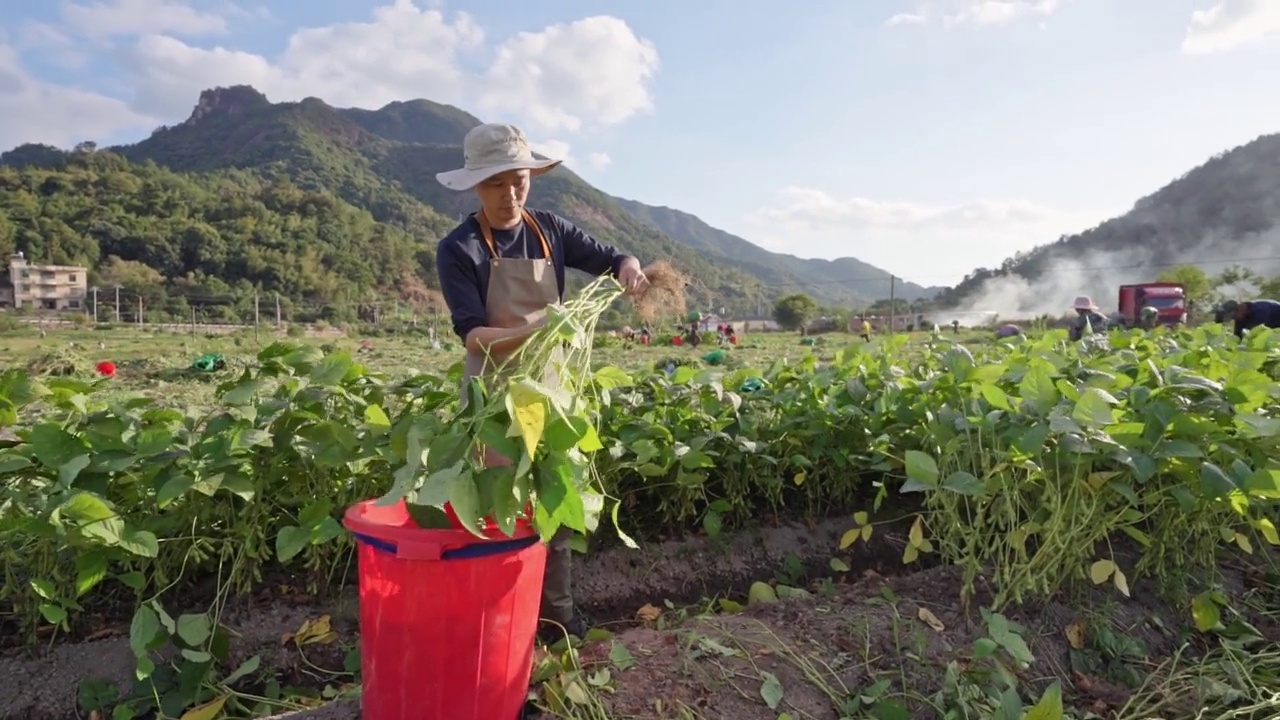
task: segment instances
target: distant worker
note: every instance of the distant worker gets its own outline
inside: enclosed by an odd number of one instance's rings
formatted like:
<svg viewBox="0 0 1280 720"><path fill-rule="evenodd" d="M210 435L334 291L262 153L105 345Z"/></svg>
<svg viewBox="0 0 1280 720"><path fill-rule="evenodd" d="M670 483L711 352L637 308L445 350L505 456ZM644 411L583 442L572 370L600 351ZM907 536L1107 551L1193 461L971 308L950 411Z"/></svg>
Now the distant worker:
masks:
<svg viewBox="0 0 1280 720"><path fill-rule="evenodd" d="M1087 333L1091 335L1105 334L1107 330L1107 320L1101 314L1099 309L1089 296L1078 296L1073 304L1073 308L1078 315L1072 322L1069 329L1069 340L1078 341L1084 338Z"/></svg>
<svg viewBox="0 0 1280 720"><path fill-rule="evenodd" d="M1152 306L1145 306L1141 309L1139 318L1141 327L1146 330L1151 330L1155 328L1158 323L1159 317L1159 313L1158 309Z"/></svg>
<svg viewBox="0 0 1280 720"><path fill-rule="evenodd" d="M951 322L951 327L954 334L958 334L959 330L960 324L958 319L953 319Z"/></svg>
<svg viewBox="0 0 1280 720"><path fill-rule="evenodd" d="M1222 305L1222 314L1234 318L1234 333L1239 337L1243 337L1245 331L1257 327L1280 328L1280 302L1268 299L1262 299L1244 302L1228 301Z"/></svg>
<svg viewBox="0 0 1280 720"><path fill-rule="evenodd" d="M871 341L872 326L868 320L864 318L861 323L861 332L860 336L864 341L869 342Z"/></svg>

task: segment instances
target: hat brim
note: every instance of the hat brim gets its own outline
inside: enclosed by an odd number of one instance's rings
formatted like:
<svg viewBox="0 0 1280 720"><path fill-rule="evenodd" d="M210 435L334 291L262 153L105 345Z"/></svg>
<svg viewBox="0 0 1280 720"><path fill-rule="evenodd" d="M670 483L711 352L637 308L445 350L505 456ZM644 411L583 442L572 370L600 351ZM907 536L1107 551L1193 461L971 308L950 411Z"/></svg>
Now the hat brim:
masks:
<svg viewBox="0 0 1280 720"><path fill-rule="evenodd" d="M447 188L458 191L469 190L481 182L496 175L513 170L529 169L532 175L540 175L550 171L563 162L559 160L535 160L519 161L482 168L471 169L463 168L436 174L436 179Z"/></svg>

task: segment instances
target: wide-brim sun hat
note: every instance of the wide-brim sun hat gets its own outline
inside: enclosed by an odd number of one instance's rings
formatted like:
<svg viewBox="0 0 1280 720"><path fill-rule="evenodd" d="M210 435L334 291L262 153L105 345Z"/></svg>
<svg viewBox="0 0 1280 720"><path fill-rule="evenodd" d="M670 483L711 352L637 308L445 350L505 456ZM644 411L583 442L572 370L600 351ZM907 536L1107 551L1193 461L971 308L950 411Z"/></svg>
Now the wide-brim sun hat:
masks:
<svg viewBox="0 0 1280 720"><path fill-rule="evenodd" d="M1097 311L1098 308L1089 296L1078 296L1073 303L1073 309L1078 311L1080 310Z"/></svg>
<svg viewBox="0 0 1280 720"><path fill-rule="evenodd" d="M516 126L503 123L492 123L479 125L468 132L463 141L464 167L436 174L437 180L447 188L459 191L469 190L490 177L513 170L529 170L534 176L547 173L563 161L552 159L539 159L535 157L523 132Z"/></svg>

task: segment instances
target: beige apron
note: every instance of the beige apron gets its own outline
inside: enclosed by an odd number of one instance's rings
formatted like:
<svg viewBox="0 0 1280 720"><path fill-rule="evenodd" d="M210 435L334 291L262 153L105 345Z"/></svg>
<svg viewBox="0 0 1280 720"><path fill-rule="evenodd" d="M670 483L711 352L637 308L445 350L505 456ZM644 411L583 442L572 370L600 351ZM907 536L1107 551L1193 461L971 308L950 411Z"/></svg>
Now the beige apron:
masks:
<svg viewBox="0 0 1280 720"><path fill-rule="evenodd" d="M528 210L522 212L523 221L536 235L542 247L542 259L512 259L499 257L491 226L482 210L475 215L490 256L490 274L485 303L488 327L511 329L524 327L537 321L549 305L560 302L560 290L552 258L552 249L545 234ZM571 589L571 530L565 528L554 537L549 544L542 603L542 617L563 624L572 621L574 610ZM506 374L505 363L515 353L474 353L468 350L465 358L463 378L463 399L466 399L466 386L472 377L495 378ZM486 447L484 462L487 467L510 465L512 461Z"/></svg>

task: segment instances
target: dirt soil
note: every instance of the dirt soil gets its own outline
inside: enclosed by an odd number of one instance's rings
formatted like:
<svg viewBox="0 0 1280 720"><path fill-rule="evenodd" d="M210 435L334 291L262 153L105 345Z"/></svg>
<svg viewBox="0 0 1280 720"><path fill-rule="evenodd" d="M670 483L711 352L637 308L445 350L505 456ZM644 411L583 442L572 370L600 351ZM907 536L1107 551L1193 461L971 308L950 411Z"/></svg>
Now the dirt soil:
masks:
<svg viewBox="0 0 1280 720"><path fill-rule="evenodd" d="M977 608L985 599L980 592L971 612L960 609L960 576L954 568L935 568L891 578L870 571L855 583L835 586L810 597L753 606L740 613L699 617L668 629L638 626L613 638L626 647L636 664L625 671L607 657L609 647L582 653L588 673L607 666L615 680L612 691L599 694L610 718L621 720L681 718L680 709L689 708L706 720L777 720L781 712L813 720L840 720L840 705L878 681L891 680L894 693L911 692L917 699L907 704L913 718L934 716L920 699L940 691L948 663L969 659L974 640L989 635ZM1054 680L1062 680L1066 702L1102 714L1123 706L1131 693L1115 679L1072 669L1073 642L1092 634L1095 624L1104 624L1116 635L1140 642L1146 653L1131 663L1146 667L1170 657L1182 641L1176 627L1188 621L1188 611L1156 600L1153 588L1137 583L1129 600L1114 591L1095 589L1069 605L1059 601L1005 610L1004 616L1022 626L1022 635L1035 660L1019 681L1039 692ZM762 686L771 673L784 693L781 704L770 710L762 694ZM1228 571L1224 581L1229 594L1243 593L1246 578L1241 571ZM1271 642L1280 642L1280 627L1261 618L1252 619ZM1087 642L1077 658L1091 651ZM1085 614L1071 607L1094 608Z"/></svg>
<svg viewBox="0 0 1280 720"><path fill-rule="evenodd" d="M670 599L676 602L693 602L705 596L744 591L751 581L768 576L788 562L813 569L825 568L840 535L848 528L849 520L835 519L808 525L790 525L734 534L714 541L704 537L647 544L639 551L611 547L580 559L575 568L575 595L590 617L607 621L632 617L637 607ZM355 592L349 589L333 600L319 603L300 598L273 598L269 593L235 603L223 617L223 623L234 631L233 664L256 653L281 682L312 681L323 687L324 675L311 666L341 671L345 650L358 644ZM99 633L90 641L57 643L32 650L16 650L0 657L0 717L9 720L66 720L83 717L77 710L78 687L84 680L108 680L126 693L136 664L128 645L128 621ZM329 614L338 642L305 647L305 659L294 643L280 641L307 621ZM358 702L341 702L294 717L319 718L359 717ZM168 608L175 615L181 611L203 612L207 607Z"/></svg>

